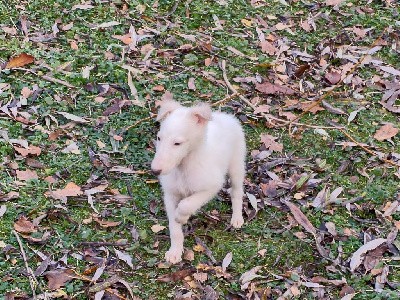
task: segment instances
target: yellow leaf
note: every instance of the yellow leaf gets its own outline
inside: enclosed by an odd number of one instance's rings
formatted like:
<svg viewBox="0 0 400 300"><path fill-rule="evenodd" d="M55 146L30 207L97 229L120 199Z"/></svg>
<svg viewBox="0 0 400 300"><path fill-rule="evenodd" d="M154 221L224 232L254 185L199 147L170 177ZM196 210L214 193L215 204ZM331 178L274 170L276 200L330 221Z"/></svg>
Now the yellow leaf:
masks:
<svg viewBox="0 0 400 300"><path fill-rule="evenodd" d="M251 20L246 19L242 19L241 22L244 26L249 27L251 27L253 23L253 21Z"/></svg>

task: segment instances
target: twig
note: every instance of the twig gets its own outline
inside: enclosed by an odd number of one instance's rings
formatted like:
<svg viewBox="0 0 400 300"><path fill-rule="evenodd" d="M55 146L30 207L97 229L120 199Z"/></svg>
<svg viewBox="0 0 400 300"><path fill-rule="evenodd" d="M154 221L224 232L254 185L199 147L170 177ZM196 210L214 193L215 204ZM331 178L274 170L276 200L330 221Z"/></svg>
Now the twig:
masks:
<svg viewBox="0 0 400 300"><path fill-rule="evenodd" d="M216 102L211 105L211 106L215 107L214 106L224 105L227 102L236 97L239 96L240 92L236 92L231 95L229 95L223 99Z"/></svg>
<svg viewBox="0 0 400 300"><path fill-rule="evenodd" d="M102 242L98 241L96 242L81 242L77 245L88 246L96 246L94 247L101 246L126 246L127 244L126 242L120 243L122 242Z"/></svg>
<svg viewBox="0 0 400 300"><path fill-rule="evenodd" d="M17 68L13 68L13 69L18 70L25 71L40 77L47 81L60 84L70 88L76 88L75 86L63 80L58 79L47 75L40 75L36 72L32 70L24 68L18 67Z"/></svg>
<svg viewBox="0 0 400 300"><path fill-rule="evenodd" d="M35 276L33 271L29 266L27 260L26 254L23 247L22 242L18 234L14 229L13 231L12 231L16 238L18 242L20 249L25 265L25 267L29 275L28 277L29 279L30 285L32 292L33 299L37 299L35 289L36 291L35 285L38 285L38 282Z"/></svg>
<svg viewBox="0 0 400 300"><path fill-rule="evenodd" d="M341 132L353 142L359 147L363 149L366 152L374 156L379 157L377 158L384 162L397 167L400 167L400 165L390 160L388 160L379 156L376 152L367 148L363 145L360 143L348 133L342 128L337 127L336 129L337 129Z"/></svg>
<svg viewBox="0 0 400 300"><path fill-rule="evenodd" d="M145 118L144 118L137 121L131 125L125 128L124 127L124 131L126 131L133 127L135 127L139 124L145 121L151 120L153 118L150 116Z"/></svg>

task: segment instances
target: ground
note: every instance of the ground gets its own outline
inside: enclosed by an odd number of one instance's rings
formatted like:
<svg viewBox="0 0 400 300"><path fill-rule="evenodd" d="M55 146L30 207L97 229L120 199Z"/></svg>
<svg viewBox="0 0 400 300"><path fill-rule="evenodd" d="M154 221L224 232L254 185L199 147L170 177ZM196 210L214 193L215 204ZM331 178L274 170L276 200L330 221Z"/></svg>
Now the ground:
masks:
<svg viewBox="0 0 400 300"><path fill-rule="evenodd" d="M400 241L396 234L400 227L399 186L400 170L399 127L400 29L398 2L328 0L319 2L291 1L229 1L54 1L32 0L0 5L0 299L56 298L89 299L295 299L398 299ZM165 263L164 254L169 245L166 215L163 208L159 183L149 170L158 125L155 118L159 101L172 97L187 106L198 100L210 103L213 107L236 115L243 124L248 146L244 228L236 230L229 227L230 207L227 185L214 200L194 216L186 227L185 258L182 263L171 266Z"/></svg>

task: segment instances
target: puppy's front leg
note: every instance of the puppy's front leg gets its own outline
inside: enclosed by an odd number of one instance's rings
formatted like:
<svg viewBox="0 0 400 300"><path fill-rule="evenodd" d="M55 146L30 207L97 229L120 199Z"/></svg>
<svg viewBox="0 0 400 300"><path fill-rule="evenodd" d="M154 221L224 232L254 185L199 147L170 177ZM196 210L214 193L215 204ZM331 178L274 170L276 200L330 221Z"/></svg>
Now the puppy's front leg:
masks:
<svg viewBox="0 0 400 300"><path fill-rule="evenodd" d="M219 188L211 189L195 193L192 195L181 200L178 205L175 212L175 219L178 223L183 224L187 223L188 219L192 215L205 204L213 198L218 192Z"/></svg>
<svg viewBox="0 0 400 300"><path fill-rule="evenodd" d="M178 198L171 194L165 192L164 199L165 206L169 222L170 239L171 243L170 249L166 252L165 257L166 261L174 264L180 262L182 258L184 237L182 229L182 225L175 220L175 212L178 202Z"/></svg>

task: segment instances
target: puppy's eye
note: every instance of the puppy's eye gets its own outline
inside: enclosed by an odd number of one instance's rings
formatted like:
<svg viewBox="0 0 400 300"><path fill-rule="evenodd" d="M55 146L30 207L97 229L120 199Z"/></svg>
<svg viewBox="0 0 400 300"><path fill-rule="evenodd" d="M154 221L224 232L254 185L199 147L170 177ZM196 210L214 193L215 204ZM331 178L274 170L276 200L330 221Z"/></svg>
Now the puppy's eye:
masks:
<svg viewBox="0 0 400 300"><path fill-rule="evenodd" d="M160 141L161 140L159 136L157 136L157 141Z"/></svg>
<svg viewBox="0 0 400 300"><path fill-rule="evenodd" d="M178 142L177 142L173 144L176 146L178 146L182 144Z"/></svg>

